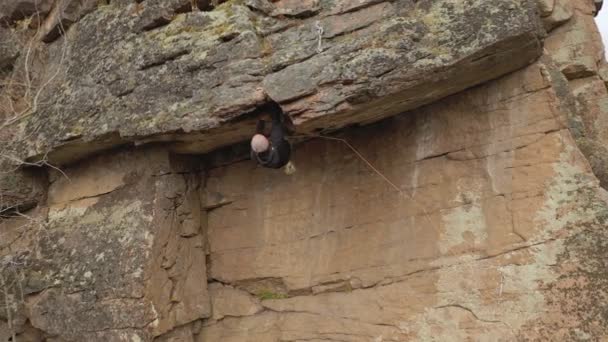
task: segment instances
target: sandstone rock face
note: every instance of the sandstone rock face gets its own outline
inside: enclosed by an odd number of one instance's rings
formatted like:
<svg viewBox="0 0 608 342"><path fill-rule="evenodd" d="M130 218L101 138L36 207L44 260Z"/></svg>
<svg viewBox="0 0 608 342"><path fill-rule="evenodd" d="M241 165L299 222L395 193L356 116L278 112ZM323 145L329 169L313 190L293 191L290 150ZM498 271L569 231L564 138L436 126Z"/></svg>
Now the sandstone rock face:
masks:
<svg viewBox="0 0 608 342"><path fill-rule="evenodd" d="M296 150L297 175L271 174L246 162L210 171L207 188L225 195L231 203L209 212L210 277L245 288L262 279L279 279L279 286L268 290L289 293L293 298L262 301L268 312L250 317L225 319L204 327L200 340L226 341L329 340L344 338L349 341L456 340L515 340L567 336L575 327L537 332L534 325L557 325L571 313L564 311L570 304L557 284L571 257L570 241L583 232L601 230L606 210L604 196L567 128L570 119L553 87L549 65L535 64L524 71L389 121L344 136L404 192L397 193L342 144L331 141L314 141ZM547 317L545 311L555 312L555 317ZM581 332L590 329L577 324Z"/></svg>
<svg viewBox="0 0 608 342"><path fill-rule="evenodd" d="M605 70L604 51L598 31L593 26L592 16L594 12L594 8L590 2L580 0L572 2L571 6L575 11L571 21L554 31L548 38L545 45L562 71L571 81L569 86L576 98L575 102L586 130L584 136L578 133L578 144L587 157L593 168L594 172L601 181L604 188L608 186L607 164L608 128L605 100L607 95L603 70Z"/></svg>
<svg viewBox="0 0 608 342"><path fill-rule="evenodd" d="M603 58L604 53L599 33L595 28L595 24L592 15L586 15L585 10L591 12L590 8L576 9L576 14L567 23L560 27L551 35L547 38L545 46L550 52L566 76L570 79L592 76L597 73L598 64ZM571 2L569 6L575 6Z"/></svg>
<svg viewBox="0 0 608 342"><path fill-rule="evenodd" d="M40 224L25 224L3 227L3 231L20 237L2 247L12 252L5 256L3 267L9 282L24 280L20 285L24 295L34 294L23 303L23 311L15 314L26 315L33 326L52 336L57 336L67 340L147 340L188 322L210 316L210 304L206 284L205 239L202 231L199 192L199 173L181 160L170 160L166 152L147 150L142 153L122 153L112 156L102 156L81 165L76 165L55 176L49 190L45 220Z"/></svg>
<svg viewBox="0 0 608 342"><path fill-rule="evenodd" d="M1 105L32 105L22 117L0 117L0 216L0 341L182 341L186 342L365 341L599 341L608 339L606 258L608 235L608 143L607 70L599 35L593 23L597 2L590 0L419 1L161 0L96 2L59 0L50 2L39 22L12 14L0 32L0 40L36 47L30 55L19 49L0 50ZM296 173L264 169L243 158L249 152L238 144L251 134L262 104L277 102L289 116L295 130L293 158ZM26 77L33 86L7 98L7 80ZM33 2L0 2L0 9Z"/></svg>

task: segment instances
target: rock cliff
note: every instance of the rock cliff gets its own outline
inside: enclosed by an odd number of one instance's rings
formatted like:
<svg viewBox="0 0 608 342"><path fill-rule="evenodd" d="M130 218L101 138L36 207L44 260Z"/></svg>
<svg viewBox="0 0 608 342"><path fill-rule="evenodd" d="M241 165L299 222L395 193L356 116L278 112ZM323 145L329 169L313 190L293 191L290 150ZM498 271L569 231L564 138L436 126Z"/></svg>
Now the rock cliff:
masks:
<svg viewBox="0 0 608 342"><path fill-rule="evenodd" d="M593 20L602 1L571 0L211 0L0 0L0 254L0 341L482 341L603 340L608 338L606 317L608 232L608 74L601 41ZM247 142L266 103L278 104L292 121L295 173L264 169L249 161Z"/></svg>

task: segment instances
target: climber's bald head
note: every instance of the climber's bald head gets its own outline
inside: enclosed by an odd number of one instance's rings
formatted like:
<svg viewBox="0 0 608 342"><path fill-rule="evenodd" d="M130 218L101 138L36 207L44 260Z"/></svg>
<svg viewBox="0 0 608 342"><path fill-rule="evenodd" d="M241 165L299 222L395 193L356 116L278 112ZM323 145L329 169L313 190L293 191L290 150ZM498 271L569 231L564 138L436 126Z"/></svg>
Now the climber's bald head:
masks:
<svg viewBox="0 0 608 342"><path fill-rule="evenodd" d="M251 142L251 146L252 150L256 153L260 153L264 152L268 150L270 146L270 144L268 140L264 135L260 134L255 134L252 139Z"/></svg>

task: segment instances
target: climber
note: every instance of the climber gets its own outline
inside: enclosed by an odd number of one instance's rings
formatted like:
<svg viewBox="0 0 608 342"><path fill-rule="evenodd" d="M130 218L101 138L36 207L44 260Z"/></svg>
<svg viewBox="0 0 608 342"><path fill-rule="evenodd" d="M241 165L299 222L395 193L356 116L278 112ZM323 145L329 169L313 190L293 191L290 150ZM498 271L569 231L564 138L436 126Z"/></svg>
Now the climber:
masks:
<svg viewBox="0 0 608 342"><path fill-rule="evenodd" d="M264 135L265 121L261 119L257 125L256 133L251 140L251 158L264 167L277 169L283 167L289 162L291 153L291 147L289 143L285 138L286 129L285 126L285 117L280 107L276 104L269 104L260 109L263 112L269 112L272 120L272 126L269 137Z"/></svg>
<svg viewBox="0 0 608 342"><path fill-rule="evenodd" d="M599 13L602 8L603 2L603 0L594 0L595 8L596 8L595 17Z"/></svg>

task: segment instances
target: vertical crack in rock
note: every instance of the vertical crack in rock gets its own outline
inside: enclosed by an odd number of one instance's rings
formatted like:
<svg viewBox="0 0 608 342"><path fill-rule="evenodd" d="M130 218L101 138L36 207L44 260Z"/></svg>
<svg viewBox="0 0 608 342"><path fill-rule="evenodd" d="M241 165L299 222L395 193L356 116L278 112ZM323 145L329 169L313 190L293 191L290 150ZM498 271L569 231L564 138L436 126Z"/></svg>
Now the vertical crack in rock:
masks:
<svg viewBox="0 0 608 342"><path fill-rule="evenodd" d="M200 196L200 175L195 173L161 175L156 182L157 186L157 196L155 200L155 225L159 230L152 253L153 261L148 271L150 276L147 286L147 292L151 299L158 317L154 327L154 335L164 334L179 326L202 318L209 317L211 313L206 283L207 279L204 240L201 229L202 221Z"/></svg>

